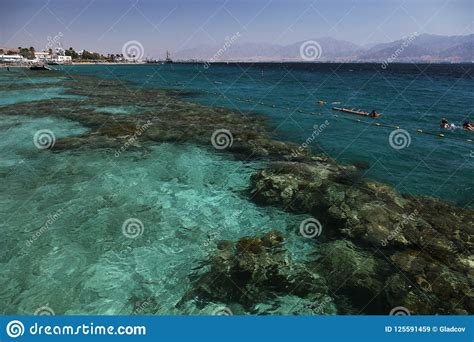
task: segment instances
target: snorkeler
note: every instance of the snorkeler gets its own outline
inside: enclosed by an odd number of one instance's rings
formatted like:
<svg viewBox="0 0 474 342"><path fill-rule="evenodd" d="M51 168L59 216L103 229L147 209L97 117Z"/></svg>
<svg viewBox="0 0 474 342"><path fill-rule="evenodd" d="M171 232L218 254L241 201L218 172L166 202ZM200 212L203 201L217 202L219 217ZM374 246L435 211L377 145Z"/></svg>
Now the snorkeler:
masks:
<svg viewBox="0 0 474 342"><path fill-rule="evenodd" d="M441 121L440 126L440 128L447 129L451 128L450 127L450 125L447 119L445 118L444 117Z"/></svg>
<svg viewBox="0 0 474 342"><path fill-rule="evenodd" d="M463 124L463 128L467 130L474 131L474 127L472 123L473 122L467 121L466 120Z"/></svg>
<svg viewBox="0 0 474 342"><path fill-rule="evenodd" d="M368 115L371 117L378 117L379 115L375 110L371 110L373 111Z"/></svg>

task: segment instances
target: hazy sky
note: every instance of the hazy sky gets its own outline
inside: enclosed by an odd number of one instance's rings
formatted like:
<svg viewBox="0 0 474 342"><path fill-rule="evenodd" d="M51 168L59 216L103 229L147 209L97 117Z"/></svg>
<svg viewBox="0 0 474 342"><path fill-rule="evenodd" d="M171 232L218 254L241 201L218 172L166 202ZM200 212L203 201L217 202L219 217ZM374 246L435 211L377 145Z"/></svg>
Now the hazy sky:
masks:
<svg viewBox="0 0 474 342"><path fill-rule="evenodd" d="M40 50L46 47L49 39L60 36L64 47L72 46L78 50L83 48L104 53L109 52L119 53L126 41L137 40L143 45L147 56L159 57L166 49L174 51L202 44L221 44L225 39L240 31L240 42L261 42L285 44L326 36L350 41L360 45L395 40L415 32L448 35L465 35L473 32L474 0L275 0L80 0L0 0L0 47L32 46Z"/></svg>

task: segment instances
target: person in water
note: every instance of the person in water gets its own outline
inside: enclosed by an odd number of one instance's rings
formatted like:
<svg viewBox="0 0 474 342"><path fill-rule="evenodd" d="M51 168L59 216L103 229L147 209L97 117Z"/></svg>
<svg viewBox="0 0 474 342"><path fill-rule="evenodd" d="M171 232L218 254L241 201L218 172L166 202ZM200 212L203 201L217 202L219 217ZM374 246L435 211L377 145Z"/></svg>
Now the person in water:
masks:
<svg viewBox="0 0 474 342"><path fill-rule="evenodd" d="M445 118L444 117L441 121L440 126L440 128L447 129L451 128L450 127L450 125L447 119Z"/></svg>
<svg viewBox="0 0 474 342"><path fill-rule="evenodd" d="M371 110L373 111L368 115L371 117L376 117L380 115L374 110Z"/></svg>
<svg viewBox="0 0 474 342"><path fill-rule="evenodd" d="M473 122L467 121L466 120L463 124L463 128L467 130L474 131L474 127L472 123Z"/></svg>

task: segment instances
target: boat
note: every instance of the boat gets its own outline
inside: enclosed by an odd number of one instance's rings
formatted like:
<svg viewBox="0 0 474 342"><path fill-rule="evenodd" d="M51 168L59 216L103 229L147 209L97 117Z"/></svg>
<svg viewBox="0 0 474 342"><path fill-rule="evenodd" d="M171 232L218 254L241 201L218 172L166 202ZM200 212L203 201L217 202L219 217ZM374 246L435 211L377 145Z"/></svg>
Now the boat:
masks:
<svg viewBox="0 0 474 342"><path fill-rule="evenodd" d="M44 65L34 65L30 67L30 70L52 70L49 68Z"/></svg>
<svg viewBox="0 0 474 342"><path fill-rule="evenodd" d="M319 100L318 103L319 104L324 105L322 104L327 104L327 101L323 100Z"/></svg>
<svg viewBox="0 0 474 342"><path fill-rule="evenodd" d="M164 62L166 64L172 64L173 62L173 61L170 57L170 55L168 51L166 51L166 58Z"/></svg>
<svg viewBox="0 0 474 342"><path fill-rule="evenodd" d="M332 107L332 109L338 111L346 113L358 115L365 116L371 116L369 112L362 111L353 109L349 109L341 107ZM377 113L376 116L376 117L382 115Z"/></svg>

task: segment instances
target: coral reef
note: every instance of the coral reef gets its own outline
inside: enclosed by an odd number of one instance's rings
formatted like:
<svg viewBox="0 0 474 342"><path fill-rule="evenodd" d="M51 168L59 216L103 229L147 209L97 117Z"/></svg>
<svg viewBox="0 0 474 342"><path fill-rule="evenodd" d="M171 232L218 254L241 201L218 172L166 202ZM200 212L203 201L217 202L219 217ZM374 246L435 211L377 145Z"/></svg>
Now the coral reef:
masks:
<svg viewBox="0 0 474 342"><path fill-rule="evenodd" d="M212 133L218 129L226 129L232 134L232 143L225 149L243 159L264 157L288 160L306 158L306 152L297 151L297 146L272 140L265 131L265 121L263 117L248 113L239 114L221 107L208 107L182 100L190 94L185 91L175 91L145 88L136 89L130 87L122 82L110 79L102 79L98 81L96 77L80 75L68 75L62 84L65 88L64 95L75 98L55 98L0 107L0 114L12 115L55 116L78 122L89 129L87 133L80 136L59 139L51 149L58 150L85 148L104 148L119 149L133 139L135 147L145 142L173 142L192 143L211 146ZM131 115L116 115L98 112L96 108L108 108L112 102L115 107L136 108ZM8 86L2 86L0 90L11 90L20 89L20 84L13 83ZM47 89L51 85L46 83L28 86L35 89ZM24 71L25 75L19 74L17 79L35 77L28 71ZM57 72L45 72L41 77L58 77Z"/></svg>
<svg viewBox="0 0 474 342"><path fill-rule="evenodd" d="M350 173L356 172L349 167L335 168L333 164L324 162L306 163L276 163L252 176L252 188L253 198L260 203L279 205L290 211L309 213L323 223L323 234L330 239L347 239L353 242L334 241L329 249L336 251L322 261L320 267L324 269L344 270L341 277L328 274L331 290L350 294L354 305L358 305L356 298L375 299L378 307L383 308L405 304L413 313L424 314L473 312L474 294L473 290L474 280L473 255L474 211L468 208L458 208L431 198L401 196L392 187L371 181L362 180ZM393 285L393 272L404 275L397 278L398 286ZM327 254L327 248L321 247L321 256ZM365 250L357 253L354 244ZM428 297L431 303L422 305ZM385 287L392 291L385 294ZM349 186L348 179L355 180Z"/></svg>
<svg viewBox="0 0 474 342"><path fill-rule="evenodd" d="M58 139L51 149L59 153L64 150L106 148L112 149L116 156L125 149L146 149L147 144L165 142L192 143L212 147L211 136L218 128L231 131L231 142L225 150L242 159L263 159L271 162L252 176L249 196L258 204L279 206L290 212L310 214L323 224L321 243L314 243L314 261L306 263L292 261L284 247L284 237L274 232L261 237L243 238L236 242L220 241L215 255L209 260L208 271L192 276L193 290L177 305L183 305L192 298L200 298L203 308L211 301L239 304L256 313L275 311L269 303L276 295L299 297L303 303L321 303L305 307L311 311L318 306L318 314L334 313L332 299L326 300L328 294L347 310L339 313L386 313L394 306L404 306L414 314L474 314L474 260L473 255L474 209L457 207L435 199L400 195L390 186L364 179L359 171L367 165L341 165L324 155L314 155L290 143L275 141L267 132L264 118L252 113L237 113L221 107L209 107L184 100L193 93L133 87L113 79L99 79L92 76L59 74L55 72L43 72L40 77L64 78L64 98L54 98L0 107L0 115L54 116L78 122L89 130L86 134ZM37 75L26 70L18 74L18 82L1 86L0 90L14 91L23 89L23 82ZM111 102L118 107L132 107L133 115L115 115L98 112L97 108L110 106ZM145 307L152 314L156 304L153 300L145 306L146 298L137 298L133 305L138 309ZM28 87L41 90L51 84L33 83ZM295 310L295 314L306 312Z"/></svg>
<svg viewBox="0 0 474 342"><path fill-rule="evenodd" d="M197 297L204 302L216 301L228 304L237 303L251 310L259 303L265 302L279 294L291 294L309 300L315 301L323 297L327 293L325 280L316 273L312 272L303 264L293 262L285 248L283 236L277 232L270 232L261 237L245 237L234 243L230 241L219 241L217 248L217 253L209 260L209 270L201 275L196 275L193 284L193 290L182 301Z"/></svg>

